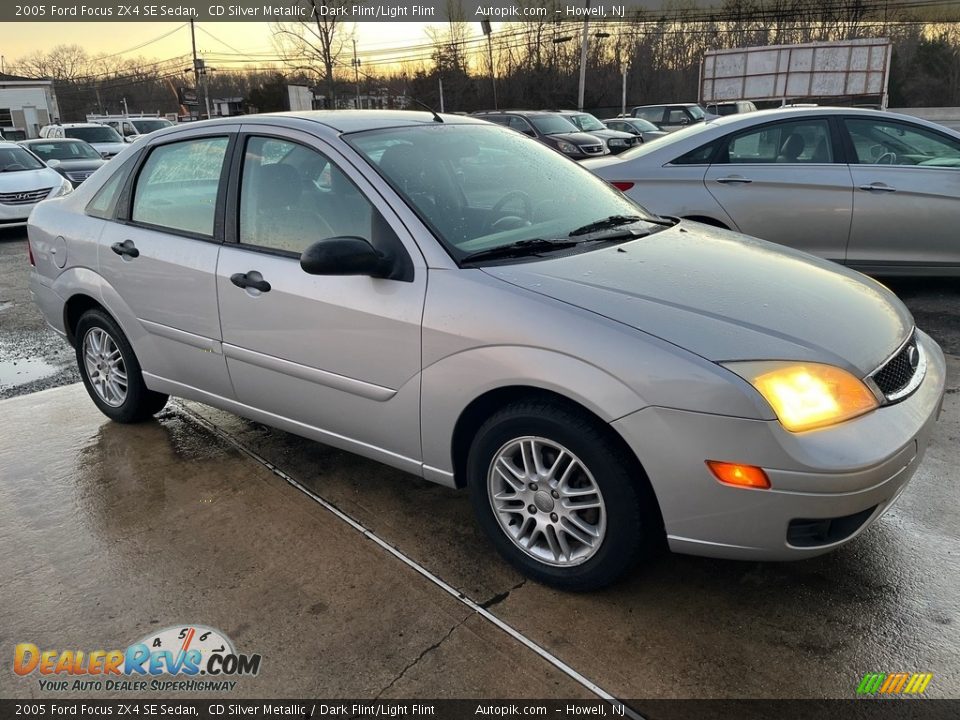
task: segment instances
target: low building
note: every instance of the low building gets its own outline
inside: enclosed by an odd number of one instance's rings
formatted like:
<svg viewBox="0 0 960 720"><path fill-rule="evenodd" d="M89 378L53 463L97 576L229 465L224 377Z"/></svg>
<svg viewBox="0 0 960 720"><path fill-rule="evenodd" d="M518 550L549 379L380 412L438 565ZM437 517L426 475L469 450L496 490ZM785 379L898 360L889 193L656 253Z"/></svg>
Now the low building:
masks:
<svg viewBox="0 0 960 720"><path fill-rule="evenodd" d="M10 139L39 137L39 129L50 123L59 121L59 111L52 80L35 79L0 73L0 129L6 138Z"/></svg>

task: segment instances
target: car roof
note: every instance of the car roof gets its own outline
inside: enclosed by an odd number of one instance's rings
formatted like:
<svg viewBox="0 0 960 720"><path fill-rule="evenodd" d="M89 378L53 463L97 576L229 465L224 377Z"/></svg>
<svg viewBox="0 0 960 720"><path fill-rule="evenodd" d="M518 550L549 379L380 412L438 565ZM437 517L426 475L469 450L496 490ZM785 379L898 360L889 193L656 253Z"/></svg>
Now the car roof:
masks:
<svg viewBox="0 0 960 720"><path fill-rule="evenodd" d="M21 145L59 143L84 144L87 142L79 138L32 138L17 142Z"/></svg>
<svg viewBox="0 0 960 720"><path fill-rule="evenodd" d="M480 115L512 114L521 115L554 115L559 114L564 111L548 110L492 110L488 111L479 111L475 114Z"/></svg>
<svg viewBox="0 0 960 720"><path fill-rule="evenodd" d="M7 149L18 148L21 146L16 142L5 140L0 140L0 149Z"/></svg>
<svg viewBox="0 0 960 720"><path fill-rule="evenodd" d="M421 111L391 110L319 110L268 114L259 116L255 115L238 116L247 121L259 117L302 119L325 125L342 133L349 133L383 128L438 124L431 112ZM442 119L444 124L483 124L481 120L468 116L436 113Z"/></svg>
<svg viewBox="0 0 960 720"><path fill-rule="evenodd" d="M699 104L695 102L674 102L672 103L661 103L642 105L634 106L635 109L638 108L667 107L686 107L695 106Z"/></svg>

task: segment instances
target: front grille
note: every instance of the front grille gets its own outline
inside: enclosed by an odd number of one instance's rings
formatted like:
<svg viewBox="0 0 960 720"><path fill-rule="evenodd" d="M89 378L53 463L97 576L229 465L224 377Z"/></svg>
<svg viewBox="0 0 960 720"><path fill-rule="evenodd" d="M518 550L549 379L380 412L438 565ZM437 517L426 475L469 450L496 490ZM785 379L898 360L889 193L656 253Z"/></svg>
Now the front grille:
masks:
<svg viewBox="0 0 960 720"><path fill-rule="evenodd" d="M77 184L81 183L87 179L92 175L94 171L91 170L87 171L80 171L66 172L66 177L72 182Z"/></svg>
<svg viewBox="0 0 960 720"><path fill-rule="evenodd" d="M603 151L603 144L598 144L596 145L581 145L580 148L585 154L601 154Z"/></svg>
<svg viewBox="0 0 960 720"><path fill-rule="evenodd" d="M49 187L36 190L19 192L0 193L0 203L8 205L21 205L32 204L44 199L48 196L52 188Z"/></svg>
<svg viewBox="0 0 960 720"><path fill-rule="evenodd" d="M911 392L922 379L925 368L925 357L914 333L896 354L870 376L873 381L888 401L895 401L901 399Z"/></svg>

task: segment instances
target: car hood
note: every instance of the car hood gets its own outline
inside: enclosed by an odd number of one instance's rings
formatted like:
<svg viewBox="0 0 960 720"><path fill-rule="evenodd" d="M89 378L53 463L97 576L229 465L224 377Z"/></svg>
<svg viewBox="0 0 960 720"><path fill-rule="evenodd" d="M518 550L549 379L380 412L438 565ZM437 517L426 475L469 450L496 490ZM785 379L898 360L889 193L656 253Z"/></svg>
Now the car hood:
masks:
<svg viewBox="0 0 960 720"><path fill-rule="evenodd" d="M583 131L589 134L597 137L608 138L620 138L629 139L635 137L631 134L626 132L609 129L602 130L597 130Z"/></svg>
<svg viewBox="0 0 960 720"><path fill-rule="evenodd" d="M685 222L644 237L611 247L529 263L484 267L487 273L503 281L598 314L654 336L715 362L742 360L792 360L830 363L864 376L876 369L907 337L914 323L906 307L884 286L860 274L827 261L763 241L695 223Z"/></svg>
<svg viewBox="0 0 960 720"><path fill-rule="evenodd" d="M78 171L95 170L104 165L106 161L102 159L76 159L74 160L62 160L57 169L65 171Z"/></svg>
<svg viewBox="0 0 960 720"><path fill-rule="evenodd" d="M57 187L64 181L60 174L49 168L44 167L39 169L0 173L0 192L4 193L15 192L27 192L45 188L52 188Z"/></svg>
<svg viewBox="0 0 960 720"><path fill-rule="evenodd" d="M566 133L547 134L547 137L565 140L576 145L596 145L598 142L603 143L595 135L579 132L570 132Z"/></svg>

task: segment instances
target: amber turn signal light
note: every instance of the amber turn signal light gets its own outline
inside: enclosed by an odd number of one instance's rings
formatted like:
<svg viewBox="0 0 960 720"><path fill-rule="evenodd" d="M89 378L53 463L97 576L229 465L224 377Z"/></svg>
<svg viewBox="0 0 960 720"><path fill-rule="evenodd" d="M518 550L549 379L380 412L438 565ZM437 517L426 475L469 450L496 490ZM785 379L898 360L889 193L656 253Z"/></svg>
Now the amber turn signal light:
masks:
<svg viewBox="0 0 960 720"><path fill-rule="evenodd" d="M768 478L764 470L756 466L708 460L706 464L717 479L722 483L735 486L762 489L767 489L771 486Z"/></svg>

